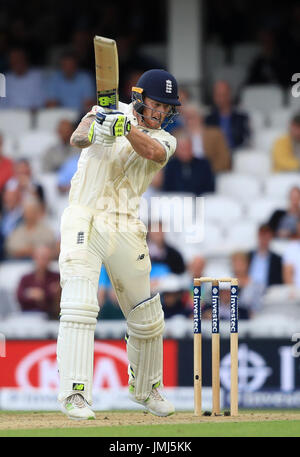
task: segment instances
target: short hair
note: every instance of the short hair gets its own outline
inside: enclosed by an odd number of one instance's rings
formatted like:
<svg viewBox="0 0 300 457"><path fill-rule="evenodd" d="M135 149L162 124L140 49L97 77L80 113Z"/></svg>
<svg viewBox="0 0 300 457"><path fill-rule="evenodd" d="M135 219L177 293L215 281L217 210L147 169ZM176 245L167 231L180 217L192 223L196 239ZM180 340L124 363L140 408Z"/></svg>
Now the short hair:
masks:
<svg viewBox="0 0 300 457"><path fill-rule="evenodd" d="M60 60L66 59L70 58L76 61L78 60L78 59L74 51L70 50L66 50L62 52L60 56Z"/></svg>
<svg viewBox="0 0 300 457"><path fill-rule="evenodd" d="M265 223L264 223L260 225L259 226L258 231L261 232L272 232L272 229L269 224Z"/></svg>

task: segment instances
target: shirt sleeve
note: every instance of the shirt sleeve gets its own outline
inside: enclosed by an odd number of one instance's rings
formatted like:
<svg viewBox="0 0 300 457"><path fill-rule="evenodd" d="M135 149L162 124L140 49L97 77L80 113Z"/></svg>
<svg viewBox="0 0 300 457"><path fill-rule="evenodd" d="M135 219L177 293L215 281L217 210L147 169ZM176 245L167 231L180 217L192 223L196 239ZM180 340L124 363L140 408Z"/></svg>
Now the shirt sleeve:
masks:
<svg viewBox="0 0 300 457"><path fill-rule="evenodd" d="M164 148L166 152L166 158L164 162L159 164L157 164L161 167L165 166L166 164L174 153L176 149L177 143L177 141L175 137L170 134L166 132L161 130L162 131L158 131L151 135L151 137L157 140Z"/></svg>

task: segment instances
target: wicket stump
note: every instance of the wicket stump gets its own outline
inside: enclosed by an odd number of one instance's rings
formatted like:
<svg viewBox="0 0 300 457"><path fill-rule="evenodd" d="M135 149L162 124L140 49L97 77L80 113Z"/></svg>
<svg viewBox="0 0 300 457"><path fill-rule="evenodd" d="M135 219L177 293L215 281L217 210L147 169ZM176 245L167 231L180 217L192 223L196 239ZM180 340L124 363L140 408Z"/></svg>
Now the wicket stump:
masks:
<svg viewBox="0 0 300 457"><path fill-rule="evenodd" d="M230 412L231 416L238 416L238 282L236 278L218 278L203 277L194 279L194 288L193 292L194 296L194 412L196 416L200 416L202 412L202 341L201 318L201 290L202 284L208 282L212 284L212 415L220 415L220 351L219 310L220 305L219 290L220 283L225 282L230 282L230 348L231 368L230 373L231 377L230 400Z"/></svg>

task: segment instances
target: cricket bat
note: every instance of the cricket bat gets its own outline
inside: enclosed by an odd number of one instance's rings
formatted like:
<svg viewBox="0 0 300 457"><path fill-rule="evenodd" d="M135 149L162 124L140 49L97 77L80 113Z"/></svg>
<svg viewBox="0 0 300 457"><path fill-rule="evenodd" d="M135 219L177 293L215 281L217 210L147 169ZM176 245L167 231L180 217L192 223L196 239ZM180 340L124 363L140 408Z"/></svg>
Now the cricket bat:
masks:
<svg viewBox="0 0 300 457"><path fill-rule="evenodd" d="M96 77L97 99L97 104L102 107L107 111L118 109L119 96L118 92L119 80L119 75L118 54L116 42L115 40L99 36L94 36L94 43L95 59Z"/></svg>

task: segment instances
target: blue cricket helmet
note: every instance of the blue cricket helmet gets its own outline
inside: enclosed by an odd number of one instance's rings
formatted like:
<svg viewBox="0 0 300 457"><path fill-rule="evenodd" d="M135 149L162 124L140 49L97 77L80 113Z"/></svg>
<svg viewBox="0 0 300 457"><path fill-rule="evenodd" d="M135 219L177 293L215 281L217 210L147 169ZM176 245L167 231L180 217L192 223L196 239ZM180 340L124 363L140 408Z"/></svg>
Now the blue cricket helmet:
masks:
<svg viewBox="0 0 300 457"><path fill-rule="evenodd" d="M174 106L179 106L182 104L179 102L178 91L178 87L177 82L174 76L168 72L164 70L160 69L153 69L145 72L139 79L135 87L132 88L133 94L133 98L138 102L143 102L145 96L146 96L156 101Z"/></svg>

